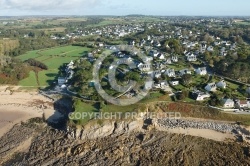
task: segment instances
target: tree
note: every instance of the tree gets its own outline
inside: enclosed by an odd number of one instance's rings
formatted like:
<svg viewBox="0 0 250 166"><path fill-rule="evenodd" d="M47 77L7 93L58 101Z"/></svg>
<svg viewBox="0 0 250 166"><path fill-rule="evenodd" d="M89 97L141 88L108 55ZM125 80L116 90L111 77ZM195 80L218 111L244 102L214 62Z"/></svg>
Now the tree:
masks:
<svg viewBox="0 0 250 166"><path fill-rule="evenodd" d="M179 40L175 39L171 39L168 41L166 41L165 45L167 45L174 51L176 52L174 53L181 54L182 54L182 48L180 44Z"/></svg>
<svg viewBox="0 0 250 166"><path fill-rule="evenodd" d="M183 85L187 86L188 85L192 82L192 75L188 74L184 74L182 77L181 82L182 80Z"/></svg>
<svg viewBox="0 0 250 166"><path fill-rule="evenodd" d="M131 71L133 72L128 72L125 77L126 80L133 80L139 82L141 82L140 74L137 72Z"/></svg>
<svg viewBox="0 0 250 166"><path fill-rule="evenodd" d="M182 100L186 98L185 97L183 93L179 93L179 95L178 93L176 97L178 100Z"/></svg>
<svg viewBox="0 0 250 166"><path fill-rule="evenodd" d="M230 34L228 29L224 29L223 31L222 29L221 36L225 39L229 39L229 34Z"/></svg>
<svg viewBox="0 0 250 166"><path fill-rule="evenodd" d="M238 52L238 56L239 60L246 60L248 56L246 52L242 51L240 52Z"/></svg>
<svg viewBox="0 0 250 166"><path fill-rule="evenodd" d="M31 58L25 61L25 62L29 64L31 66L39 67L40 68L46 70L48 69L47 65L46 65L43 63L34 59Z"/></svg>
<svg viewBox="0 0 250 166"><path fill-rule="evenodd" d="M213 59L209 60L209 65L212 66L214 65L214 61L212 60Z"/></svg>
<svg viewBox="0 0 250 166"><path fill-rule="evenodd" d="M207 50L204 54L205 57L204 57L206 61L209 61L211 58L211 56L209 52Z"/></svg>

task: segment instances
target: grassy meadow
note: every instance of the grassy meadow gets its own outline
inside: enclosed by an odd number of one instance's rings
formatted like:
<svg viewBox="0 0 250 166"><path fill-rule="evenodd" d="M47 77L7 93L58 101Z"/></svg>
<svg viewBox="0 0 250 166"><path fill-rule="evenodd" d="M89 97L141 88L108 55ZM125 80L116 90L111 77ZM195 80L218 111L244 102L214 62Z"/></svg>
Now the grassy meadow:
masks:
<svg viewBox="0 0 250 166"><path fill-rule="evenodd" d="M32 51L30 51L25 54L19 56L18 58L24 61L30 58L36 59L37 60L43 63L48 66L48 70L39 71L38 74L38 80L36 80L35 72L30 72L30 73L29 77L19 82L19 85L24 86L47 86L56 79L57 75L58 75L59 67L66 63L68 63L72 60L75 60L79 58L89 51L89 48L82 47L78 46L62 46L64 47L59 47L48 49Z"/></svg>

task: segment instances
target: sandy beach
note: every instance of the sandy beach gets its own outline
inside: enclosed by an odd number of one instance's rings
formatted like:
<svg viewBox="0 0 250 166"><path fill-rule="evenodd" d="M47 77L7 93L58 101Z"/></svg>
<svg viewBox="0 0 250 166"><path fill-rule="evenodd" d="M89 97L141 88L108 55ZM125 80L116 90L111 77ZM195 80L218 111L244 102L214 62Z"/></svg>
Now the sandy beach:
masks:
<svg viewBox="0 0 250 166"><path fill-rule="evenodd" d="M189 128L185 129L181 128L178 128L174 129L168 129L167 131L171 133L181 134L195 136L200 137L217 141L225 141L227 139L232 139L234 140L235 138L233 134L229 133L223 133L212 130L206 129L199 129Z"/></svg>
<svg viewBox="0 0 250 166"><path fill-rule="evenodd" d="M10 91L8 86L0 86L0 137L2 136L11 129L14 125L32 118L37 117L42 117L44 111L45 117L48 118L55 113L53 107L53 101L41 95L36 91L35 90L26 92L27 91L18 91L19 87L15 86L16 87L11 87L12 90Z"/></svg>

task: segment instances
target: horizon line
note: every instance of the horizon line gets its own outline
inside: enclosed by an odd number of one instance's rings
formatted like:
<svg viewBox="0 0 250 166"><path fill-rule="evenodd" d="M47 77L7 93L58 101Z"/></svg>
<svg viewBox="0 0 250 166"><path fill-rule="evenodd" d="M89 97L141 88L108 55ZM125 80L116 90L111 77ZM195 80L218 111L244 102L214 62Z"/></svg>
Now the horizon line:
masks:
<svg viewBox="0 0 250 166"><path fill-rule="evenodd" d="M250 17L250 15L153 15L137 14L128 14L124 15L102 14L95 14L97 15L91 14L87 14L83 15L77 14L64 15L56 14L33 14L29 15L0 15L0 17L21 17L38 16L57 16L65 17L69 16L74 17L79 16L77 17L86 16L113 16L118 17L135 16L143 16L160 17Z"/></svg>

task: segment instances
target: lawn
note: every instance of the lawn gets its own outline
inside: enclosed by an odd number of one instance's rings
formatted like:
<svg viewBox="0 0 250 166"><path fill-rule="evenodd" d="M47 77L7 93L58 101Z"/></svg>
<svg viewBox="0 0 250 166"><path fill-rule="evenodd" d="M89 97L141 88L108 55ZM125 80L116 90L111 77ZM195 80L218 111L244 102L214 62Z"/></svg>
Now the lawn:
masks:
<svg viewBox="0 0 250 166"><path fill-rule="evenodd" d="M180 64L172 63L174 64L169 64L168 67L173 69L177 71L180 70L185 69L189 69L189 66L187 64L179 63Z"/></svg>
<svg viewBox="0 0 250 166"><path fill-rule="evenodd" d="M66 63L68 63L72 60L75 60L82 56L82 55L90 50L89 48L77 46L66 46L62 47L59 47L48 49L31 51L17 57L23 61L24 61L30 58L32 58L44 63L48 66L48 70L44 71L40 71L38 74L38 78L39 86L47 86L55 80L57 76L59 67ZM26 86L38 86L34 71L33 73L31 72L29 77L19 82L19 85Z"/></svg>
<svg viewBox="0 0 250 166"><path fill-rule="evenodd" d="M61 55L66 53L71 52L75 53L76 50L78 50L77 52L78 54L88 50L88 49L83 47L77 46L65 46L63 47L59 47L51 49L39 51L41 54L46 56L53 55ZM72 55L74 54L70 54L68 55Z"/></svg>
<svg viewBox="0 0 250 166"><path fill-rule="evenodd" d="M241 93L239 89L240 89L240 85L234 83L229 81L225 81L227 85L227 87L228 88L224 89L231 93L231 95L240 99L245 99L245 98L244 94ZM216 77L214 78L213 78L211 82L216 82L216 83L220 81L221 81L221 79ZM218 91L215 93L222 95L223 93L224 92Z"/></svg>
<svg viewBox="0 0 250 166"><path fill-rule="evenodd" d="M17 57L23 61L28 60L26 59L34 58L35 59L39 57L41 55L37 54L37 51L30 51L26 53L22 55L21 55Z"/></svg>
<svg viewBox="0 0 250 166"><path fill-rule="evenodd" d="M36 76L34 71L30 71L29 75L30 76L20 81L19 84L21 86L38 86L37 83Z"/></svg>
<svg viewBox="0 0 250 166"><path fill-rule="evenodd" d="M112 113L119 112L125 113L126 112L131 112L135 110L133 109L135 109L139 106L136 104L133 105L125 106L109 105L105 105L102 109L102 112L108 112Z"/></svg>
<svg viewBox="0 0 250 166"><path fill-rule="evenodd" d="M86 124L91 118L90 116L84 116L88 114L85 113L89 113L90 114L95 112L99 112L98 107L97 109L98 105L94 103L90 104L92 103L87 103L80 101L82 100L77 99L74 103L74 106L75 110L72 117L75 117L71 119L75 124L82 125ZM78 115L83 115L80 117L80 119Z"/></svg>
<svg viewBox="0 0 250 166"><path fill-rule="evenodd" d="M55 71L51 70L43 70L45 71L40 71L38 74L39 82L40 86L47 86L55 81L56 76L57 78L58 70L53 70Z"/></svg>
<svg viewBox="0 0 250 166"><path fill-rule="evenodd" d="M43 63L47 65L49 70L58 70L59 67L65 63L69 63L71 60L75 60L79 58L73 57L52 57L52 58L42 61Z"/></svg>
<svg viewBox="0 0 250 166"><path fill-rule="evenodd" d="M196 85L196 86L200 86L204 84L206 84L207 80L205 77L206 76L194 75L193 76L192 83Z"/></svg>
<svg viewBox="0 0 250 166"><path fill-rule="evenodd" d="M146 103L160 101L171 101L171 99L168 94L165 95L157 91L149 94L144 98L140 101L138 102L141 103Z"/></svg>

